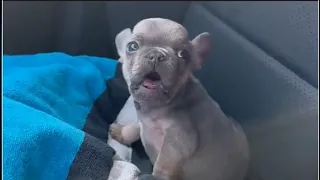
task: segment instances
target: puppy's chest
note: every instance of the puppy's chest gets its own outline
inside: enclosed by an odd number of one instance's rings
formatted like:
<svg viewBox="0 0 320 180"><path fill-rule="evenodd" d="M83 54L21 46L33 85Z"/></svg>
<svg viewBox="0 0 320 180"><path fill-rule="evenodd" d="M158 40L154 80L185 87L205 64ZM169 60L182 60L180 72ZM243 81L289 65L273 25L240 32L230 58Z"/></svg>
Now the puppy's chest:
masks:
<svg viewBox="0 0 320 180"><path fill-rule="evenodd" d="M162 146L166 128L169 126L169 123L167 119L168 118L156 116L150 116L140 115L139 119L141 130L141 135L142 143L146 146L153 146L149 148L151 148L155 150L155 151L159 151L161 147Z"/></svg>

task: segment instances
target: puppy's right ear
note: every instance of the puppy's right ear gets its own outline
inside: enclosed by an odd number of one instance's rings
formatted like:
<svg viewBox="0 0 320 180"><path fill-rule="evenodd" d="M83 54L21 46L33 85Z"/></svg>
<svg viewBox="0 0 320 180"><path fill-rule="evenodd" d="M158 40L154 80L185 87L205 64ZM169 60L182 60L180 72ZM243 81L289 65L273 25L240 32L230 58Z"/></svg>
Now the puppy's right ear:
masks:
<svg viewBox="0 0 320 180"><path fill-rule="evenodd" d="M196 69L200 69L203 61L208 55L210 51L211 45L211 41L210 34L207 32L205 32L198 35L198 36L194 38L191 42L196 53L195 62L195 67Z"/></svg>
<svg viewBox="0 0 320 180"><path fill-rule="evenodd" d="M115 42L118 54L120 56L119 61L119 62L123 63L123 59L126 54L126 45L131 37L132 33L130 28L126 28L116 35L115 40Z"/></svg>

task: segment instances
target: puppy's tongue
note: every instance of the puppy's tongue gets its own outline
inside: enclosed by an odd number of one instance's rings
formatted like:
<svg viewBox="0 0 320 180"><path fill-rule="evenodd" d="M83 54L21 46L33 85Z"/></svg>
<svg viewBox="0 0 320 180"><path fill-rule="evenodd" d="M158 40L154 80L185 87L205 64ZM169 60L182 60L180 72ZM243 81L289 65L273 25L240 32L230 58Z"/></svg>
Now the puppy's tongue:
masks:
<svg viewBox="0 0 320 180"><path fill-rule="evenodd" d="M159 74L156 72L150 72L152 73L148 73L145 77L145 80L143 82L143 86L149 89L156 89L157 85L160 81L160 79L161 79Z"/></svg>
<svg viewBox="0 0 320 180"><path fill-rule="evenodd" d="M153 81L149 79L145 79L143 82L143 86L149 89L156 89L156 81Z"/></svg>

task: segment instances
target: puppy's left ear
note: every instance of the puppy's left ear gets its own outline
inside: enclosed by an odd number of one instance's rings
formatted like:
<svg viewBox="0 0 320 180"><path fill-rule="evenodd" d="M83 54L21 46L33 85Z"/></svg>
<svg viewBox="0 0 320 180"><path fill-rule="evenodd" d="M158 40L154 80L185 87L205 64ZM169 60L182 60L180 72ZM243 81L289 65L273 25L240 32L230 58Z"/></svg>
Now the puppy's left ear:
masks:
<svg viewBox="0 0 320 180"><path fill-rule="evenodd" d="M204 59L209 55L211 47L211 37L209 33L208 32L204 32L195 37L191 42L192 45L195 53L194 64L195 62L195 67L196 69L200 69L201 67L201 65Z"/></svg>
<svg viewBox="0 0 320 180"><path fill-rule="evenodd" d="M119 61L119 62L123 63L123 59L126 54L126 45L131 37L132 33L130 28L126 28L116 35L115 40L115 42L118 54L120 56Z"/></svg>

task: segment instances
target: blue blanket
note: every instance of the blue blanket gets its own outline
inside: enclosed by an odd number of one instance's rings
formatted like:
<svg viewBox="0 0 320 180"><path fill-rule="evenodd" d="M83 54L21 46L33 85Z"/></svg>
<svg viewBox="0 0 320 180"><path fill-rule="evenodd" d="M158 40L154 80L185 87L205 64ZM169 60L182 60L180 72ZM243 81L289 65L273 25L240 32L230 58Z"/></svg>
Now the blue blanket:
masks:
<svg viewBox="0 0 320 180"><path fill-rule="evenodd" d="M98 114L104 107L94 108L101 95L108 92L106 88L106 81L114 75L117 62L111 59L85 56L71 56L61 53L47 53L47 54L3 56L3 160L4 180L18 180L22 179L31 180L43 179L48 180L79 179L107 179L112 162L111 158L115 152L106 143L92 136L84 131L88 121L95 121L103 124L103 118ZM94 127L104 127L99 124ZM95 126L88 126L89 129Z"/></svg>

